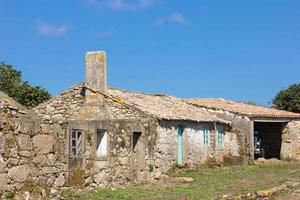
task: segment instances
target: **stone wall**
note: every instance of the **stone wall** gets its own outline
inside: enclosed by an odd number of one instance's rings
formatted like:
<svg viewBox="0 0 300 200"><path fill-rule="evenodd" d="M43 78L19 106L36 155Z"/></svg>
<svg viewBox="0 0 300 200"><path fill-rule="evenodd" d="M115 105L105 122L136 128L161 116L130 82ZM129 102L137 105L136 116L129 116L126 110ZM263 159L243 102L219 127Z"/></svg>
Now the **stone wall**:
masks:
<svg viewBox="0 0 300 200"><path fill-rule="evenodd" d="M195 168L209 163L210 162L223 163L225 157L240 157L240 150L241 148L236 133L232 132L229 126L223 125L216 125L216 128L224 128L224 145L222 149L218 149L216 145L216 137L215 124L213 123L181 122L183 121L161 121L157 130L158 134L157 145L156 143L154 154L154 158L155 170L160 171L157 173L169 173L167 172L177 165L177 137L178 135L177 128L179 125L184 127L183 136L183 160L184 164L191 168ZM209 146L205 146L203 140L203 129L207 127L210 131L210 142Z"/></svg>
<svg viewBox="0 0 300 200"><path fill-rule="evenodd" d="M253 135L254 129L253 122L247 116L243 116L237 115L227 111L219 110L208 109L202 108L208 111L216 113L218 117L229 121L232 122L231 126L232 128L232 132L234 132L238 143L240 147L239 151L239 155L243 156L246 163L247 159L254 158L253 150L254 152L253 145L253 140L254 142Z"/></svg>
<svg viewBox="0 0 300 200"><path fill-rule="evenodd" d="M79 84L47 102L33 109L42 120L41 125L43 133L54 136L56 162L61 167L54 170L59 171L48 185L57 187L78 185L95 186L99 187L104 186L128 184L130 182L149 180L151 175L149 172L152 160L153 147L156 140L156 120L133 108L125 104L122 100L111 97L101 93L92 91L84 87L84 84ZM84 135L84 154L82 157L82 166L78 169L70 169L69 160L70 153L69 150L69 135L72 129L78 129L83 131ZM102 160L95 157L96 129L104 129L108 131L109 141L109 155L107 160ZM131 140L133 131L138 131L142 132L140 149L143 154L144 162L138 167L143 166L143 169L137 169L132 166L136 164L131 160L135 157L139 157L141 155L133 155L131 148Z"/></svg>
<svg viewBox="0 0 300 200"><path fill-rule="evenodd" d="M126 105L122 100L107 96L100 94L102 93L95 92L85 88L84 84L79 84L65 91L58 96L44 103L33 109L38 116L42 118L43 122L49 124L61 124L66 121L77 120L96 120L119 119L129 119L148 118L148 116L141 112L131 107Z"/></svg>
<svg viewBox="0 0 300 200"><path fill-rule="evenodd" d="M5 104L0 104L0 196L5 197L9 192L22 190L32 193L36 193L38 197L42 193L49 196L50 188L57 188L78 185L84 185L87 187L95 187L125 185L134 182L150 181L152 175L153 155L153 148L157 137L156 133L157 121L141 113L126 105L121 101L117 99L105 98L105 105L109 112L108 119L88 120L80 120L85 114L85 109L88 105L83 91L83 87L80 85L67 91L34 109L35 115L29 111L20 111L16 108ZM84 154L82 160L82 167L73 169L70 168L69 136L71 129L81 129L84 133ZM104 128L108 131L109 139L109 151L107 160L102 160L95 157L95 130ZM135 152L132 149L132 135L134 131L142 133L137 146L140 150ZM114 119L117 117L121 119Z"/></svg>
<svg viewBox="0 0 300 200"><path fill-rule="evenodd" d="M85 149L83 157L82 173L82 177L86 185L97 187L124 185L134 182L138 182L149 181L151 177L151 169L153 153L152 147L155 142L157 137L155 133L156 127L156 122L149 120L111 120L109 121L74 121L69 123L68 129L79 129L84 131L84 149ZM107 130L108 136L108 156L105 158L98 158L95 154L96 146L94 137L97 129L103 129ZM133 132L141 132L142 134L138 141L139 151L135 152L133 150L133 143L132 136ZM73 181L72 175L74 168L68 172L69 184L82 184Z"/></svg>
<svg viewBox="0 0 300 200"><path fill-rule="evenodd" d="M217 113L219 117L232 122L231 127L232 125L232 132L236 133L237 141L240 147L239 154L243 156L245 160L252 158L254 158L254 151L253 146L254 146L253 142L254 140L253 136L254 128L254 122L246 116L241 116L225 111L220 110L204 109L212 112ZM293 120L286 124L282 123L283 125L281 149L280 155L280 159L285 160L293 160L300 161L300 120Z"/></svg>
<svg viewBox="0 0 300 200"><path fill-rule="evenodd" d="M55 136L46 134L42 132L43 128L39 120L32 118L31 120L21 117L16 118L12 117L10 118L2 118L3 125L0 132L0 194L5 195L6 192L17 191L26 188L26 191L33 192L34 188L33 186L38 186L53 185L56 178L63 167L54 153L56 151L55 146ZM42 191L35 191L39 193Z"/></svg>
<svg viewBox="0 0 300 200"><path fill-rule="evenodd" d="M75 116L78 116L80 112L85 101L85 94L83 88L83 84L79 84L79 85L65 91L58 96L53 98L46 102L33 109L33 110L43 121L43 123L48 124L61 124L65 121L74 119Z"/></svg>
<svg viewBox="0 0 300 200"><path fill-rule="evenodd" d="M300 122L299 120L295 120L288 123L287 124L283 130L282 135L282 142L280 155L282 160L293 160L300 161Z"/></svg>

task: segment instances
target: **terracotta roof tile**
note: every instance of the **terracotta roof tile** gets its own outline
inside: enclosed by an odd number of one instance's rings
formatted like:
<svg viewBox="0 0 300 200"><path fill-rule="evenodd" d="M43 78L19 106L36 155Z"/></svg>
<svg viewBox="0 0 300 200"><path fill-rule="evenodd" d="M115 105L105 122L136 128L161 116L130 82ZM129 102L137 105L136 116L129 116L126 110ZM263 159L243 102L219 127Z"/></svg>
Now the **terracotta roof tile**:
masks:
<svg viewBox="0 0 300 200"><path fill-rule="evenodd" d="M223 99L211 98L197 98L193 99L186 99L184 100L192 105L196 105L200 107L217 110L222 110L230 112L237 114L246 116L254 118L256 117L271 118L300 118L300 114L286 111L269 108L261 106L252 105L250 104L240 103L228 100Z"/></svg>
<svg viewBox="0 0 300 200"><path fill-rule="evenodd" d="M116 89L109 89L108 92L114 97L123 99L126 102L130 104L145 113L150 115L161 119L176 120L186 120L202 122L217 122L229 124L230 122L222 119L218 117L213 113L204 110L195 106L190 105L183 100L182 99L171 96L156 94L148 94L135 92L127 91Z"/></svg>

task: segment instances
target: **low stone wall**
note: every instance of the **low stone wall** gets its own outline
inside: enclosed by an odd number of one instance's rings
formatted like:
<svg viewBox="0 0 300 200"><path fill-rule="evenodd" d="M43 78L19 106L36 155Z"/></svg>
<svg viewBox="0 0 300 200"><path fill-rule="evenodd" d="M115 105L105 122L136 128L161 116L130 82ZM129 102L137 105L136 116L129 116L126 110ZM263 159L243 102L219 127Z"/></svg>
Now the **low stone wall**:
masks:
<svg viewBox="0 0 300 200"><path fill-rule="evenodd" d="M4 120L0 135L1 144L0 169L0 193L4 193L8 191L18 191L25 187L31 188L34 185L38 185L42 186L47 185L53 185L59 175L59 173L63 167L57 160L57 156L54 154L55 150L55 136L46 134L42 132L43 127L39 121L34 121L32 120L28 121L23 118L11 118L8 120Z"/></svg>

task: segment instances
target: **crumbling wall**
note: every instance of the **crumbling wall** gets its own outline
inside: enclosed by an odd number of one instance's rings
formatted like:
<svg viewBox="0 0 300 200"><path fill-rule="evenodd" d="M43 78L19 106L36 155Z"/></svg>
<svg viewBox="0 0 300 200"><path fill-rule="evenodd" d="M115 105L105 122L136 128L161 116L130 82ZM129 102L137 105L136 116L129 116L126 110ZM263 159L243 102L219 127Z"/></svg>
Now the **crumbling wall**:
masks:
<svg viewBox="0 0 300 200"><path fill-rule="evenodd" d="M230 127L226 125L217 124L211 123L206 123L179 121L161 121L157 129L158 135L157 144L156 142L154 157L154 168L156 171L157 176L163 173L168 173L173 167L177 165L177 138L178 134L177 130L178 126L184 126L183 137L183 160L184 164L191 168L195 168L204 165L209 164L211 161L219 163L223 163L223 158L226 157L233 156L240 157L240 145L237 137L235 133L231 131ZM223 148L218 148L216 144L216 128L224 128L224 144ZM203 129L206 128L210 130L210 144L207 146L205 146L203 136Z"/></svg>
<svg viewBox="0 0 300 200"><path fill-rule="evenodd" d="M83 88L84 87L83 83L65 91L58 96L53 98L46 102L42 104L41 104L32 110L38 115L36 116L40 117L43 121L43 123L48 124L61 124L65 121L74 119L74 117L79 115L80 112L85 101L85 92Z"/></svg>
<svg viewBox="0 0 300 200"><path fill-rule="evenodd" d="M47 187L53 185L63 166L54 153L56 150L55 146L56 136L48 134L45 130L45 128L39 119L31 116L29 120L27 114L21 113L17 113L16 110L4 109L6 110L1 110L0 145L0 192L3 198L9 193L16 191L25 190L29 192L35 192L39 193L42 191L34 186L39 186L39 188Z"/></svg>
<svg viewBox="0 0 300 200"><path fill-rule="evenodd" d="M55 155L58 159L54 161L63 167L55 170L59 172L50 180L54 180L49 185L58 187L65 186L83 185L99 187L104 186L128 184L130 182L148 180L150 176L150 167L144 170L145 167L151 165L151 161L153 149L153 145L155 142L156 121L143 113L127 105L121 100L95 92L85 88L84 84L80 84L68 90L67 90L60 95L41 105L34 109L37 114L42 120L42 132L54 136L55 140ZM82 165L81 169L74 169L70 170L69 159L70 154L69 149L69 135L72 129L79 129L83 131L84 135L84 153L82 157ZM133 131L141 131L143 134L141 139L143 144L145 161L142 169L138 169L139 173L134 174L132 166L131 136ZM96 139L95 137L97 129L103 129L107 130L109 139L109 155L107 160L100 160L95 157L95 146Z"/></svg>
<svg viewBox="0 0 300 200"><path fill-rule="evenodd" d="M300 121L298 120L294 120L290 122L284 127L282 134L282 140L280 156L282 160L293 160L300 161Z"/></svg>
<svg viewBox="0 0 300 200"><path fill-rule="evenodd" d="M154 143L156 139L156 134L152 131L157 129L155 121L144 119L141 120L129 120L89 121L74 121L69 123L69 129L79 129L84 131L85 137L85 143L82 169L84 172L82 175L85 181L85 185L96 187L111 186L126 185L133 182L140 182L149 181L151 177L151 169L153 153L152 148L152 143ZM96 145L93 139L97 129L103 129L107 130L109 140L108 151L108 155L106 159L99 159L95 154ZM141 137L139 141L143 148L139 150L140 155L139 160L135 160L134 153L132 147L132 135L135 130L142 133ZM69 175L68 179L72 180L71 174L73 169L67 174ZM135 162L139 162L138 168L135 168Z"/></svg>

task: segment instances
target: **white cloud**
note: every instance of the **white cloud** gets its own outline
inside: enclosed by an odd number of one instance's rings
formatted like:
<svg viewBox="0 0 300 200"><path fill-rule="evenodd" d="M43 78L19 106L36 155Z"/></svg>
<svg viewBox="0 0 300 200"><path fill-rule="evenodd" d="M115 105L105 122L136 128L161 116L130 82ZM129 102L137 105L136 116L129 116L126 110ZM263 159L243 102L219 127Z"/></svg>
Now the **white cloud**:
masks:
<svg viewBox="0 0 300 200"><path fill-rule="evenodd" d="M57 37L65 35L66 33L70 31L71 27L70 26L66 24L60 25L55 25L47 23L41 20L38 20L36 29L38 34L42 36L53 37Z"/></svg>
<svg viewBox="0 0 300 200"><path fill-rule="evenodd" d="M116 11L119 11L123 10L128 11L134 11L141 10L151 6L160 0L85 0L91 5L98 5L109 8Z"/></svg>
<svg viewBox="0 0 300 200"><path fill-rule="evenodd" d="M182 13L174 13L170 15L165 17L162 17L156 20L156 22L154 24L155 27L159 27L170 23L183 24L185 24L187 21L185 17L184 17Z"/></svg>
<svg viewBox="0 0 300 200"><path fill-rule="evenodd" d="M94 34L95 36L100 37L104 37L108 38L109 37L113 37L115 35L115 31L111 30L107 30L103 31L95 31Z"/></svg>
<svg viewBox="0 0 300 200"><path fill-rule="evenodd" d="M186 20L183 16L182 13L175 13L171 15L167 17L167 18L169 22L177 23L181 23L182 24L186 22Z"/></svg>

